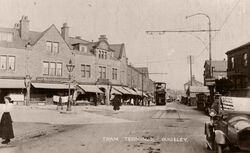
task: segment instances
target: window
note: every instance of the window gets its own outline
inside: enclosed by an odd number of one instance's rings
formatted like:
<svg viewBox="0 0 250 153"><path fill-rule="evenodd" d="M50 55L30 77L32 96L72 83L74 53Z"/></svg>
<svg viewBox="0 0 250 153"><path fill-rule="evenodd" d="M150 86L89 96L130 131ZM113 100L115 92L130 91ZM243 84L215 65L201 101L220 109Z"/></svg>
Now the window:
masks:
<svg viewBox="0 0 250 153"><path fill-rule="evenodd" d="M49 75L54 76L55 76L56 72L56 63L55 62L51 62L49 65L49 69L50 69L49 71Z"/></svg>
<svg viewBox="0 0 250 153"><path fill-rule="evenodd" d="M99 50L99 58L102 59L107 59L108 55L109 54L105 51L103 51Z"/></svg>
<svg viewBox="0 0 250 153"><path fill-rule="evenodd" d="M9 56L8 59L8 70L13 70L14 72L15 68L15 57L13 56Z"/></svg>
<svg viewBox="0 0 250 153"><path fill-rule="evenodd" d="M106 67L100 66L99 67L99 74L101 79L106 79Z"/></svg>
<svg viewBox="0 0 250 153"><path fill-rule="evenodd" d="M49 62L43 62L43 75L49 75Z"/></svg>
<svg viewBox="0 0 250 153"><path fill-rule="evenodd" d="M233 70L235 65L234 61L234 57L232 57L231 60L231 67Z"/></svg>
<svg viewBox="0 0 250 153"><path fill-rule="evenodd" d="M57 53L59 52L59 43L55 42L53 42L53 47L52 52Z"/></svg>
<svg viewBox="0 0 250 153"><path fill-rule="evenodd" d="M43 75L58 76L62 76L62 63L58 62L57 63L55 62L49 62L45 61L47 62L43 62Z"/></svg>
<svg viewBox="0 0 250 153"><path fill-rule="evenodd" d="M11 42L13 41L13 33L9 32L0 32L0 41L4 41Z"/></svg>
<svg viewBox="0 0 250 153"><path fill-rule="evenodd" d="M62 76L62 63L57 63L56 66L56 75L58 76Z"/></svg>
<svg viewBox="0 0 250 153"><path fill-rule="evenodd" d="M104 58L107 59L107 52L104 52Z"/></svg>
<svg viewBox="0 0 250 153"><path fill-rule="evenodd" d="M86 65L85 69L86 75L86 77L90 78L91 74L91 70L90 65Z"/></svg>
<svg viewBox="0 0 250 153"><path fill-rule="evenodd" d="M46 51L51 52L52 50L52 42L48 42L47 40L46 45Z"/></svg>
<svg viewBox="0 0 250 153"><path fill-rule="evenodd" d="M101 51L99 51L99 58L101 58Z"/></svg>
<svg viewBox="0 0 250 153"><path fill-rule="evenodd" d="M83 77L90 78L91 74L91 69L90 65L86 65L82 64L81 67L82 78Z"/></svg>
<svg viewBox="0 0 250 153"><path fill-rule="evenodd" d="M83 52L87 53L87 47L85 46L80 46L80 51Z"/></svg>
<svg viewBox="0 0 250 153"><path fill-rule="evenodd" d="M244 53L243 56L244 65L246 68L248 63L247 62L247 53Z"/></svg>
<svg viewBox="0 0 250 153"><path fill-rule="evenodd" d="M1 65L0 69L5 70L7 69L7 56L0 56L0 67Z"/></svg>
<svg viewBox="0 0 250 153"><path fill-rule="evenodd" d="M58 53L59 51L59 43L57 42L53 42L47 41L46 44L46 51L51 52Z"/></svg>
<svg viewBox="0 0 250 153"><path fill-rule="evenodd" d="M112 78L113 80L117 80L117 69L116 68L112 68Z"/></svg>

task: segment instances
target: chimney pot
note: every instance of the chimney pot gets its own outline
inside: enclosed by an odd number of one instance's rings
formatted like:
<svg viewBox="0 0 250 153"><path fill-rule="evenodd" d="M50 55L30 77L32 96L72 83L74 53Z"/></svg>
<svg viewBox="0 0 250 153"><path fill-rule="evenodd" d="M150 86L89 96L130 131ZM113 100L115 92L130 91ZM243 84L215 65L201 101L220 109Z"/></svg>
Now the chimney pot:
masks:
<svg viewBox="0 0 250 153"><path fill-rule="evenodd" d="M69 28L67 24L68 23L63 23L63 26L61 28L61 35L66 42L68 42L69 34Z"/></svg>
<svg viewBox="0 0 250 153"><path fill-rule="evenodd" d="M103 41L107 41L107 39L106 35L100 35L99 40L100 41L105 40Z"/></svg>
<svg viewBox="0 0 250 153"><path fill-rule="evenodd" d="M22 18L21 18L19 26L18 26L20 30L18 31L20 31L20 35L21 39L26 40L28 40L29 36L29 21L27 16L22 16Z"/></svg>

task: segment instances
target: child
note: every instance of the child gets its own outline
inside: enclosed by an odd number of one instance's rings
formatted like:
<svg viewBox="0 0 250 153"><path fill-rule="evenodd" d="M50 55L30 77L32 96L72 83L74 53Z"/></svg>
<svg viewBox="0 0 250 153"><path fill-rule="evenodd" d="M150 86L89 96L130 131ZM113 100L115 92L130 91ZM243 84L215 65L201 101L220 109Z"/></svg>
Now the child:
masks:
<svg viewBox="0 0 250 153"><path fill-rule="evenodd" d="M12 124L12 120L10 115L10 111L12 106L11 102L11 98L7 96L5 96L4 99L5 104L4 105L4 112L1 119L0 126L0 137L5 140L1 143L4 144L8 144L10 141L10 139L14 138L13 128Z"/></svg>

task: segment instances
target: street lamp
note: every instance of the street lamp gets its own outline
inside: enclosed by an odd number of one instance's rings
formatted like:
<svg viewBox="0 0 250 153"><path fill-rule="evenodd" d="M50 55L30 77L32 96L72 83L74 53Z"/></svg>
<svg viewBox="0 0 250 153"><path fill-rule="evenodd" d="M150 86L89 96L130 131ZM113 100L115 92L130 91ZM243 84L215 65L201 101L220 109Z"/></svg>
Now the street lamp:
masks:
<svg viewBox="0 0 250 153"><path fill-rule="evenodd" d="M211 20L209 16L207 14L203 13L198 13L188 16L186 16L186 20L187 19L194 16L200 15L205 16L208 20L209 32L208 30L209 34L209 78L210 78L214 77L212 75L212 59L211 55L212 57L211 52L211 30L212 32L211 27ZM209 87L210 91L211 100L213 103L214 99L213 97L214 95L214 87L212 86Z"/></svg>
<svg viewBox="0 0 250 153"><path fill-rule="evenodd" d="M24 84L25 82L26 92L26 97L25 104L27 107L30 103L30 91L31 77L30 75L26 75L24 82L25 80Z"/></svg>
<svg viewBox="0 0 250 153"><path fill-rule="evenodd" d="M212 66L211 63L212 59L211 55L212 57L211 52L211 22L210 18L207 14L203 13L198 13L188 16L186 16L186 20L187 19L194 16L201 15L207 17L208 21L209 21L208 26L209 24L209 77L212 78L212 73L211 75L212 71Z"/></svg>
<svg viewBox="0 0 250 153"><path fill-rule="evenodd" d="M71 107L70 96L70 90L71 86L70 88L71 84L71 73L73 70L75 66L72 62L71 58L68 65L67 63L66 66L69 73L69 81L68 96L67 111L71 111Z"/></svg>

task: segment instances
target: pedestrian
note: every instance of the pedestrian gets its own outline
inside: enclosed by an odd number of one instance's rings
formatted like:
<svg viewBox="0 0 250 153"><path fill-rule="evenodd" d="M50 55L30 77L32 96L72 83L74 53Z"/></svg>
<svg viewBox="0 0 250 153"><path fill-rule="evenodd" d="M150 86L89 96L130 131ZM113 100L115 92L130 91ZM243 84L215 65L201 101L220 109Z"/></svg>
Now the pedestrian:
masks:
<svg viewBox="0 0 250 153"><path fill-rule="evenodd" d="M14 138L14 135L12 123L12 119L10 113L12 106L12 102L10 97L6 96L4 98L5 105L4 103L3 107L3 111L4 111L1 119L0 126L0 137L5 140L1 142L3 143L1 144L8 144L10 141L10 139Z"/></svg>
<svg viewBox="0 0 250 153"><path fill-rule="evenodd" d="M121 104L120 99L118 96L119 95L112 95L113 97L112 98L113 110L117 111L118 110L120 109L120 102Z"/></svg>

